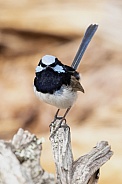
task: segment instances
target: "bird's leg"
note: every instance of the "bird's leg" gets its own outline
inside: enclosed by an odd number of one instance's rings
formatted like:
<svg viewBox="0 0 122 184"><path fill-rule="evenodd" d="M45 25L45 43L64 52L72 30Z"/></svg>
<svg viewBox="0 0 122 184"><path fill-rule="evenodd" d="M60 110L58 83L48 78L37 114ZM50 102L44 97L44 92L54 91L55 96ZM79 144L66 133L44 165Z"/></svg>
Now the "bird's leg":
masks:
<svg viewBox="0 0 122 184"><path fill-rule="evenodd" d="M67 107L66 113L65 111L64 116L58 116L58 114L60 110L61 109L58 109L54 117L54 118L53 122L57 120L57 119L61 120L59 119L64 120L69 111L71 107L69 107L68 109Z"/></svg>
<svg viewBox="0 0 122 184"><path fill-rule="evenodd" d="M59 108L56 112L55 117L54 115L54 119L49 126L49 127L53 125L54 121L55 122L58 118L59 120L63 118L62 117L58 117L58 114L60 110Z"/></svg>
<svg viewBox="0 0 122 184"><path fill-rule="evenodd" d="M60 110L61 109L58 109L54 117L54 122L57 118L58 119L60 120L61 118L61 122L64 120L69 111L71 107L67 108L67 109L63 116L61 117L62 116L58 116L58 114Z"/></svg>
<svg viewBox="0 0 122 184"><path fill-rule="evenodd" d="M71 108L70 106L69 109L68 107L63 117L62 118L62 119L66 119L65 118Z"/></svg>
<svg viewBox="0 0 122 184"><path fill-rule="evenodd" d="M61 109L58 109L54 117L54 121L57 119L62 119L62 117L59 117L58 114L60 110Z"/></svg>
<svg viewBox="0 0 122 184"><path fill-rule="evenodd" d="M61 120L58 127L61 127L62 122L65 121L66 124L66 118L65 120L66 116L71 108L70 106L68 109L67 107L67 109L64 114L64 115Z"/></svg>
<svg viewBox="0 0 122 184"><path fill-rule="evenodd" d="M61 118L61 120L56 128L50 136L51 137L55 134L57 130L61 127L62 122L65 121L66 124L66 120L66 118L65 120L66 116L71 108L70 106L69 108L67 108L66 112L65 112L63 117L59 117ZM53 123L54 123L56 119L54 119L54 121L50 124L50 128L51 127ZM60 109L58 109L55 116L58 116L57 115ZM65 124L66 125L62 125L63 127L67 127L67 125ZM57 117L55 117L55 118L56 118Z"/></svg>

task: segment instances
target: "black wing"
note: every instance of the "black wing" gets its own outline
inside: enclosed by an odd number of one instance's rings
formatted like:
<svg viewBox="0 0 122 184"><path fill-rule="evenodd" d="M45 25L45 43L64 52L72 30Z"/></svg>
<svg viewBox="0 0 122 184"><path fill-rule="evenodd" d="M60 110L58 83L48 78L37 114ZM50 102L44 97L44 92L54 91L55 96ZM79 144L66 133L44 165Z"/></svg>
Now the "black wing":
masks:
<svg viewBox="0 0 122 184"><path fill-rule="evenodd" d="M78 72L73 68L69 66L65 65L64 64L64 68L66 72L73 76L78 80L80 79L80 76Z"/></svg>

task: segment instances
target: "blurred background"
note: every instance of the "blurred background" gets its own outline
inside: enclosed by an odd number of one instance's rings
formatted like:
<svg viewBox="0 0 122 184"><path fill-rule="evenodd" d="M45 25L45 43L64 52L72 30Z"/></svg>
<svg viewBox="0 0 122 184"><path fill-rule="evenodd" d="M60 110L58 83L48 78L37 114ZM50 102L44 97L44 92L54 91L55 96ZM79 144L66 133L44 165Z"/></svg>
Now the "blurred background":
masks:
<svg viewBox="0 0 122 184"><path fill-rule="evenodd" d="M122 0L94 0L90 1L86 0L52 0L48 1L38 0L24 0L18 1L12 0L6 1L0 0L0 100L0 139L11 139L12 137L20 127L28 130L40 137L44 136L45 140L43 146L43 150L41 159L41 163L45 170L51 172L55 172L52 153L49 138L49 125L57 109L38 100L34 94L33 89L33 81L35 74L35 69L41 57L46 54L50 54L56 56L64 63L71 65L85 31L88 26L92 23L98 23L99 27L86 51L78 70L82 74L81 82L85 90L85 94L79 93L77 101L71 110L67 117L67 122L71 128L73 153L75 159L89 151L99 141L104 140L108 141L114 151L114 155L101 169L100 184L110 183L122 184L122 96Z"/></svg>

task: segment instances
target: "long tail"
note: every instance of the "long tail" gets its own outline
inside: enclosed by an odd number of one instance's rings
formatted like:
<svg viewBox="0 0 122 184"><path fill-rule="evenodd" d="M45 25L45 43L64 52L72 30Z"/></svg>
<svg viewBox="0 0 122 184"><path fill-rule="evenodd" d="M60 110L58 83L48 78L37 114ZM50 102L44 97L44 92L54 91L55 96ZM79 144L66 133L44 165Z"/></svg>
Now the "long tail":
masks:
<svg viewBox="0 0 122 184"><path fill-rule="evenodd" d="M96 31L98 27L98 25L96 24L91 24L87 29L85 33L79 48L74 59L72 65L70 66L76 70L79 64L86 49L93 36Z"/></svg>

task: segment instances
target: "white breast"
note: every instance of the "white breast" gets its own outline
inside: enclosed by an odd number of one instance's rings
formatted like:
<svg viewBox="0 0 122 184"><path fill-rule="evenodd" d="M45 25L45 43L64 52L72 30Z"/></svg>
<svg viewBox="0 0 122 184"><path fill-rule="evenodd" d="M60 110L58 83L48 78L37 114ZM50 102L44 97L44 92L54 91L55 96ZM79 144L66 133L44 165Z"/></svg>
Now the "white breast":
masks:
<svg viewBox="0 0 122 184"><path fill-rule="evenodd" d="M37 91L35 87L34 86L34 91L35 93L39 98L40 99L49 104L55 106L60 109L64 109L68 108L73 105L73 104L75 101L77 97L77 92L72 91L71 88L67 88L66 86L62 86L60 90L56 91L54 94L42 93Z"/></svg>

